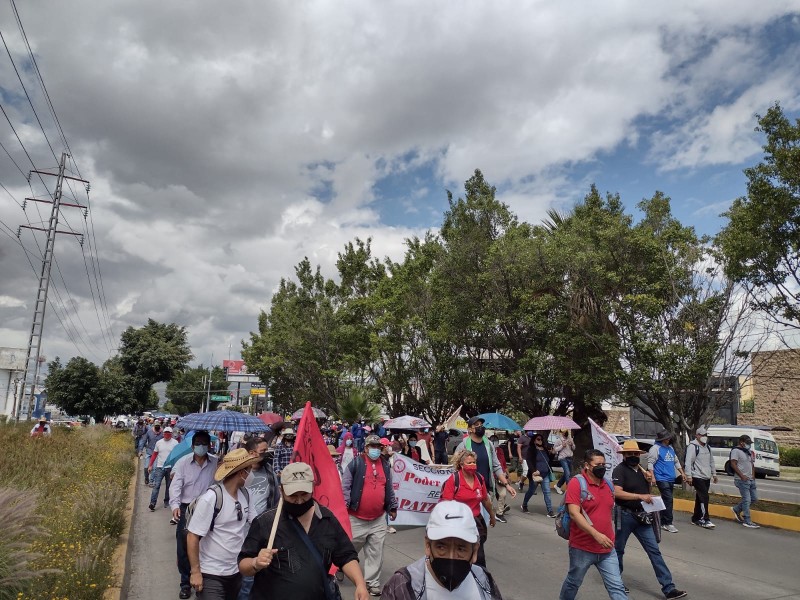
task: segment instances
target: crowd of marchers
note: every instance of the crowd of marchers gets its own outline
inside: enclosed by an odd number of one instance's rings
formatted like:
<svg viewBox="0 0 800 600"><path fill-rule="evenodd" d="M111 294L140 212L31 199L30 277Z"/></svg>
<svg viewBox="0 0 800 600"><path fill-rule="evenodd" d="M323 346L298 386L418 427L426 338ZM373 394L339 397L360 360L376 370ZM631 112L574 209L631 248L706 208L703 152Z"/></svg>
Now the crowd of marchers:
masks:
<svg viewBox="0 0 800 600"><path fill-rule="evenodd" d="M342 596L337 583L345 576L355 585L355 600L365 600L371 596L401 600L446 598L490 600L502 598L501 590L487 568L485 546L490 531L509 509L507 498L528 487L521 508L526 513L532 497L541 490L548 516L565 525L569 544L567 573L558 598L574 599L589 569L596 566L611 600L625 600L629 591L624 582L624 554L631 535L636 538L650 560L658 585L667 600L689 595L677 587L659 547L662 532L678 533L673 523L672 491L680 474L697 492L691 523L707 530L715 527L708 514L708 490L717 475L705 428L698 429L681 465L672 445L673 434L662 430L648 453L634 440L625 440L621 453L623 460L611 472L604 453L593 449L576 458L570 431L518 432L503 443L487 433L481 418L473 418L451 457L446 452L447 431L443 425L411 435L393 435L379 427L323 428L325 443L338 468L349 521L350 535L332 512L314 500L315 476L310 464L292 461L296 431L291 423L278 423L264 433L247 435L238 440L217 439L219 454L212 454L212 435L206 431L190 432L190 451L170 467L164 462L186 432L173 430L174 423L140 422L133 427L134 442L144 461L145 482L153 488L149 508L155 512L162 482L165 488L164 505L171 509L170 521L175 527L179 598L239 600L277 598L338 600ZM454 471L441 488L441 499L430 514L419 559L394 573L386 582L381 581L384 543L398 509L391 478L393 457L397 451L420 462L451 463ZM742 436L731 454L731 467L743 500L732 509L734 518L745 527L755 528L748 506L756 499L754 459L749 436ZM555 511L550 499L551 481L557 494L564 494L563 506ZM509 471L522 473L517 489L509 479ZM557 460L563 472L558 480L550 465ZM659 498L664 509L655 510Z"/></svg>

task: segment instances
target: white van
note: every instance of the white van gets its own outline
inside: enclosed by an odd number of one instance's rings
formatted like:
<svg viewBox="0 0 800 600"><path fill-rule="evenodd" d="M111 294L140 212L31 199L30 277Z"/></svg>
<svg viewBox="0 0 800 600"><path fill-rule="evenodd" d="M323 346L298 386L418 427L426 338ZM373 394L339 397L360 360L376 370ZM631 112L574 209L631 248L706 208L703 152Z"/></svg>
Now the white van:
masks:
<svg viewBox="0 0 800 600"><path fill-rule="evenodd" d="M755 454L755 470L757 478L763 478L768 475L780 477L779 451L778 446L770 432L753 426L715 425L710 425L708 429L708 444L711 448L715 459L715 466L718 471L724 471L724 465L729 459L731 449L737 446L740 435L748 435L753 441L753 450Z"/></svg>

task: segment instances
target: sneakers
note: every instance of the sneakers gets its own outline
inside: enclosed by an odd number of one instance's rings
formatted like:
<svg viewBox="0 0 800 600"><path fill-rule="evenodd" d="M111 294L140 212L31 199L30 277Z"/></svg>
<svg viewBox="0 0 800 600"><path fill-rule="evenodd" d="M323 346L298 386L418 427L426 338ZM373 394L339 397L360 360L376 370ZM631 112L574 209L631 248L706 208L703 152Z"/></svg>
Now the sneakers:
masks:
<svg viewBox="0 0 800 600"><path fill-rule="evenodd" d="M675 589L665 595L668 600L670 600L687 597L686 596L688 595L686 591L678 590L679 589Z"/></svg>
<svg viewBox="0 0 800 600"><path fill-rule="evenodd" d="M744 523L744 521L741 515L741 513L736 510L735 507L731 507L731 509L734 515L736 521L740 523Z"/></svg>
<svg viewBox="0 0 800 600"><path fill-rule="evenodd" d="M556 518L556 514L551 510L552 511L548 511L547 516L551 518Z"/></svg>
<svg viewBox="0 0 800 600"><path fill-rule="evenodd" d="M523 513L529 513L528 507L524 505L520 507Z"/></svg>
<svg viewBox="0 0 800 600"><path fill-rule="evenodd" d="M554 488L557 494L561 495L565 494L564 493L560 487L557 486Z"/></svg>
<svg viewBox="0 0 800 600"><path fill-rule="evenodd" d="M744 522L743 525L744 527L754 529L760 528L760 526L759 525L752 522Z"/></svg>
<svg viewBox="0 0 800 600"><path fill-rule="evenodd" d="M381 588L377 586L368 586L368 591L371 596L381 597Z"/></svg>
<svg viewBox="0 0 800 600"><path fill-rule="evenodd" d="M155 510L155 504L150 503L148 507L151 512L154 512Z"/></svg>
<svg viewBox="0 0 800 600"><path fill-rule="evenodd" d="M173 517L172 517L169 522L170 525L176 525L178 524L178 520Z"/></svg>
<svg viewBox="0 0 800 600"><path fill-rule="evenodd" d="M393 527L389 526L387 530L387 531L389 534L393 534L397 533L397 530Z"/></svg>
<svg viewBox="0 0 800 600"><path fill-rule="evenodd" d="M507 519L503 516L503 513L499 513L495 515L496 520L502 523L507 523Z"/></svg>
<svg viewBox="0 0 800 600"><path fill-rule="evenodd" d="M678 530L674 525L671 524L667 525L662 525L662 529L665 531L672 533L678 533Z"/></svg>
<svg viewBox="0 0 800 600"><path fill-rule="evenodd" d="M709 529L713 529L715 528L715 524L714 524L709 520L704 520L706 521L702 521L701 526L704 528Z"/></svg>
<svg viewBox="0 0 800 600"><path fill-rule="evenodd" d="M630 593L630 589L625 585L623 585L624 590L626 594L628 594Z"/></svg>
<svg viewBox="0 0 800 600"><path fill-rule="evenodd" d="M524 485L521 480L520 483L519 482L518 487L519 491L524 491Z"/></svg>

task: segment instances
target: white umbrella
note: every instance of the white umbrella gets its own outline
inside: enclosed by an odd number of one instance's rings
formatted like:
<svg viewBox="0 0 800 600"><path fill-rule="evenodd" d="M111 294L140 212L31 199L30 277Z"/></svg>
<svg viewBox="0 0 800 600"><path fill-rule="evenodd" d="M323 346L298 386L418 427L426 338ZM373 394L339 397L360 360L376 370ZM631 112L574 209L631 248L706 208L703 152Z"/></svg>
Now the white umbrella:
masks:
<svg viewBox="0 0 800 600"><path fill-rule="evenodd" d="M432 425L425 420L417 417L406 415L392 419L391 419L383 424L386 429L419 429L430 428Z"/></svg>

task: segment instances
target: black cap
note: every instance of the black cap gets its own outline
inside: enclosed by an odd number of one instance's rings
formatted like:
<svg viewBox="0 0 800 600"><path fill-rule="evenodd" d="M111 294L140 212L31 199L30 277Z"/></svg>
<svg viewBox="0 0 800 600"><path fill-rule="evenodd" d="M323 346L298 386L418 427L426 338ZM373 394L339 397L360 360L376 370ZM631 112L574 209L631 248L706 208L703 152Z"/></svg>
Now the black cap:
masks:
<svg viewBox="0 0 800 600"><path fill-rule="evenodd" d="M741 435L739 439L740 442L744 442L749 444L752 443L752 439L747 435Z"/></svg>
<svg viewBox="0 0 800 600"><path fill-rule="evenodd" d="M471 417L468 421L468 425L471 426L478 422L478 421L483 422L485 422L484 418L483 418L479 416L473 416L475 417Z"/></svg>

